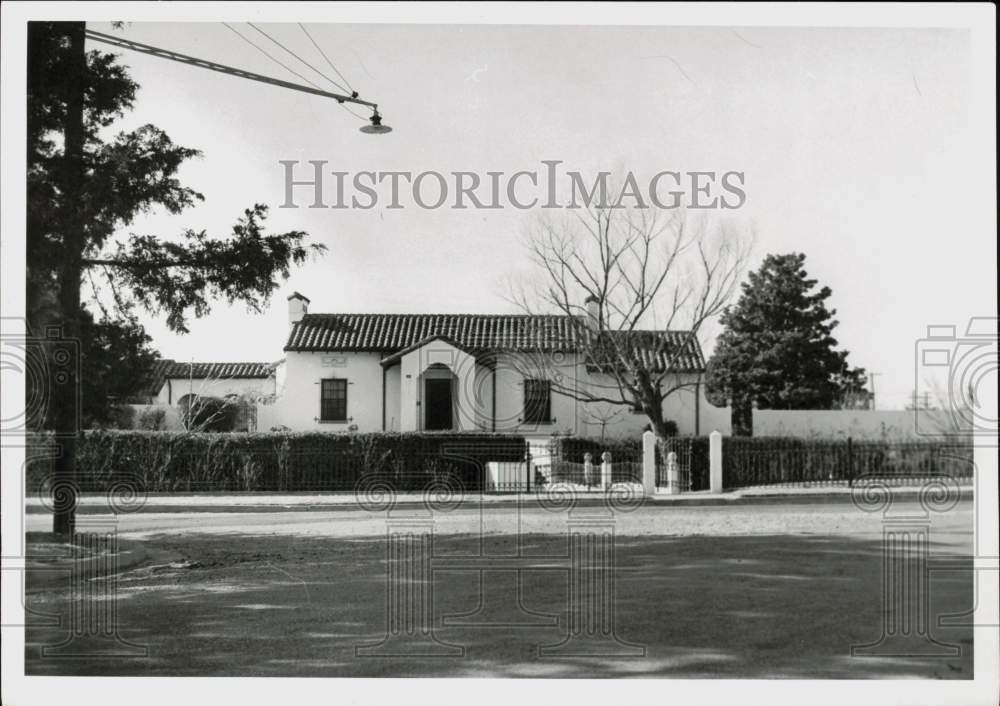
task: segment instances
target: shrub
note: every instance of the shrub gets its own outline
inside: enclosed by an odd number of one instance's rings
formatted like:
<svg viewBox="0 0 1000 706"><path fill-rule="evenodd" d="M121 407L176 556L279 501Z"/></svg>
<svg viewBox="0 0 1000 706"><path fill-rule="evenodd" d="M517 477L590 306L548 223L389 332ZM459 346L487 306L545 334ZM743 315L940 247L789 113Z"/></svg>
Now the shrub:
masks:
<svg viewBox="0 0 1000 706"><path fill-rule="evenodd" d="M159 407L152 407L139 414L136 424L136 428L140 430L153 431L161 431L166 429L166 410Z"/></svg>
<svg viewBox="0 0 1000 706"><path fill-rule="evenodd" d="M119 429L126 430L135 428L136 412L132 406L125 404L111 406L107 427L111 429Z"/></svg>
<svg viewBox="0 0 1000 706"><path fill-rule="evenodd" d="M603 441L599 439L583 437L556 437L550 443L550 449L553 456L559 460L572 463L583 463L585 454L591 453L593 463L600 463L603 452L609 452L613 461L641 461L642 455L642 439L607 439Z"/></svg>
<svg viewBox="0 0 1000 706"><path fill-rule="evenodd" d="M641 438L633 439L599 439L580 437L556 437L550 443L552 481L564 481L576 484L596 484L600 476L599 468L604 452L610 453L612 465L612 482L641 482L642 474L643 447ZM594 475L585 479L583 464L587 453L591 453L591 460L595 467Z"/></svg>
<svg viewBox="0 0 1000 706"><path fill-rule="evenodd" d="M214 397L202 396L183 399L180 405L182 418L187 429L205 432L226 432L233 431L237 424L239 411L237 403L233 401Z"/></svg>
<svg viewBox="0 0 1000 706"><path fill-rule="evenodd" d="M95 430L84 432L77 447L78 483L83 490L104 492L117 482L127 482L147 492L196 491L265 491L354 490L367 483L384 482L399 490L420 490L433 481L442 481L471 490L482 489L484 464L491 461L518 461L524 459L525 443L524 437L498 434L406 433L351 434L310 432L298 433L229 433ZM46 453L52 454L52 435L36 435L32 453L38 462L29 464L33 490L52 476Z"/></svg>

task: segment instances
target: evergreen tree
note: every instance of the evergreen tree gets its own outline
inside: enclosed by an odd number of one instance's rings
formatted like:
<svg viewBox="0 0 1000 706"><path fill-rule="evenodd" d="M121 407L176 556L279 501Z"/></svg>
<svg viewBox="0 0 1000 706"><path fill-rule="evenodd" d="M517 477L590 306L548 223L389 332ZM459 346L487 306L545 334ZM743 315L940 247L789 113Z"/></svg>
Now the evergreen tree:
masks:
<svg viewBox="0 0 1000 706"><path fill-rule="evenodd" d="M184 230L176 240L162 240L158 235L132 234L124 242L113 237L140 215L158 206L175 215L203 199L200 193L181 184L176 176L180 165L200 152L174 144L164 131L150 124L108 138L108 129L133 106L138 86L113 54L85 50L85 27L83 22L32 22L28 29L27 158L27 245L29 326L36 332L41 326L56 325L67 344L46 345L50 363L58 361L59 373L53 373L45 386L49 419L59 447L54 482L59 485L53 529L60 534L73 533L75 445L81 422L81 396L89 387L87 360L81 359L87 327L80 291L85 279L96 278L114 295L118 315L115 345L141 354L144 334L129 327L134 307L164 315L171 329L185 333L187 317L206 315L214 299L245 303L253 311L261 311L291 267L324 247L306 244L304 231L265 234L266 205L255 204L245 210L228 236L214 239L204 231ZM98 350L109 351L114 347L108 339Z"/></svg>
<svg viewBox="0 0 1000 706"><path fill-rule="evenodd" d="M754 405L761 409L831 409L841 405L846 396L855 394L864 374L863 369L851 368L847 362L848 351L837 351L838 342L832 334L837 325L836 312L825 305L832 292L825 286L815 290L818 281L809 278L804 266L805 254L768 255L760 268L743 284L741 297L735 305L727 309L721 318L724 331L718 339L715 352L707 367L707 384L710 394L727 399L733 407L733 434L752 435L752 409Z"/></svg>

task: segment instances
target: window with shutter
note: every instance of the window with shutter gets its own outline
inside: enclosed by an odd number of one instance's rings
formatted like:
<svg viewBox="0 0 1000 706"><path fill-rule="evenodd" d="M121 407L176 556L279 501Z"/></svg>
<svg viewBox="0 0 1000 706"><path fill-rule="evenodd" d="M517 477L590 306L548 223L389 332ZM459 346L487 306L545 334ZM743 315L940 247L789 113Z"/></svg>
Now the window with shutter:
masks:
<svg viewBox="0 0 1000 706"><path fill-rule="evenodd" d="M524 423L533 424L543 424L551 422L551 386L549 380L527 379L524 382Z"/></svg>
<svg viewBox="0 0 1000 706"><path fill-rule="evenodd" d="M347 421L347 379L322 379L321 384L321 406L320 421Z"/></svg>

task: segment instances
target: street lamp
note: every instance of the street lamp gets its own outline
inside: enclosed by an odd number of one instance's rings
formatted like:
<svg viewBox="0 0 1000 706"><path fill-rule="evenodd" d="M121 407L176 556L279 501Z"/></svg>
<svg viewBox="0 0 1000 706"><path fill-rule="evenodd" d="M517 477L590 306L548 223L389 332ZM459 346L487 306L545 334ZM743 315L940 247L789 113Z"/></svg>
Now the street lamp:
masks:
<svg viewBox="0 0 1000 706"><path fill-rule="evenodd" d="M392 131L391 127L382 124L382 118L376 109L375 109L370 119L371 124L362 126L359 130L363 133L370 134L385 134Z"/></svg>
<svg viewBox="0 0 1000 706"><path fill-rule="evenodd" d="M336 93L267 76L149 45L87 29L85 33L87 39L212 71L323 97L335 99L339 104L350 103L372 109L374 113L370 119L371 124L360 128L361 132L368 134L384 134L392 131L392 127L381 125L381 116L378 112L376 103L361 99L356 91L348 95Z"/></svg>

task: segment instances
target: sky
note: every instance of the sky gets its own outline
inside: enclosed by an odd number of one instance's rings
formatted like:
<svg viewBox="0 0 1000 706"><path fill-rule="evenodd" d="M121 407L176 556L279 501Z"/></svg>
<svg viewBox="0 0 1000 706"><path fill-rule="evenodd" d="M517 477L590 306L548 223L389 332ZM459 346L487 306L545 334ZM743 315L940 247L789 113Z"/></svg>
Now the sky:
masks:
<svg viewBox="0 0 1000 706"><path fill-rule="evenodd" d="M177 143L204 151L178 173L182 182L204 194L205 202L176 216L151 211L121 231L174 237L187 227L224 237L243 209L258 201L272 206L268 225L275 233L299 228L329 249L324 257L295 269L261 315L219 302L183 336L170 332L159 317L142 319L163 356L180 360L279 360L287 331L286 296L295 290L311 298L311 312L515 312L504 283L526 268L525 234L539 218L536 210L387 209L309 209L306 191L296 191L300 209L284 209L284 160L325 160L338 171L541 171L541 160L562 160L565 168L584 172L743 171L746 204L731 214L756 235L752 268L768 253L804 252L810 275L834 291L828 304L838 311L836 336L854 364L875 372L878 407L899 408L909 400L916 376L915 347L929 325L954 324L961 335L970 316L996 316L996 233L969 194L982 175L968 169L984 148L972 135L969 35L961 29L882 29L392 25L308 24L307 30L355 90L378 105L393 133L374 136L357 131L365 123L332 101L122 50L122 58L141 87L134 110L114 127L121 130L153 122ZM89 28L283 79L302 82L220 23L131 23L121 31L93 22ZM258 25L323 72L333 74L299 26L291 23ZM324 81L246 24L232 26L290 67L320 84Z"/></svg>

